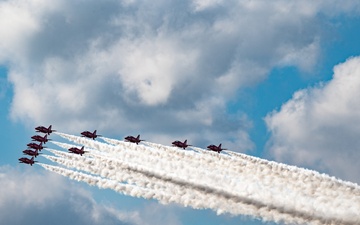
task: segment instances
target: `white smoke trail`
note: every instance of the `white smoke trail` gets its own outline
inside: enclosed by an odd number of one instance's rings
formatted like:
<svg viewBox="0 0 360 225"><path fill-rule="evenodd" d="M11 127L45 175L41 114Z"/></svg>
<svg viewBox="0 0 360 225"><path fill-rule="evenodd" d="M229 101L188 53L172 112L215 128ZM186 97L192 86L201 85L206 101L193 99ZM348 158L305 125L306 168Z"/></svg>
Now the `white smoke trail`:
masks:
<svg viewBox="0 0 360 225"><path fill-rule="evenodd" d="M114 190L120 193L134 197L140 197L144 198L149 199L153 198L157 196L157 194L150 190L132 185L126 184L121 184L114 180L105 179L100 177L90 175L83 173L70 170L55 166L53 166L41 163L37 164L41 166L48 170L70 178L71 179L88 183L89 185L96 186L100 188L106 189L106 188Z"/></svg>
<svg viewBox="0 0 360 225"><path fill-rule="evenodd" d="M243 205L230 202L232 201L223 200L221 196L216 198L212 195L196 190L192 190L184 189L180 186L158 179L151 177L152 182L159 182L164 184L160 186L166 186L168 192L163 192L156 186L150 190L149 188L143 189L137 189L133 186L118 184L116 180L105 179L70 170L65 169L58 167L41 164L40 165L49 170L79 181L83 181L88 183L91 185L96 185L100 188L110 188L116 191L136 197L143 196L146 198L154 198L165 204L173 202L176 203L180 203L186 206L188 205L194 208L211 208L220 212L224 210L238 214L238 210L234 210L240 207L244 207ZM71 161L49 156L43 156L54 161L68 166L73 168L75 163ZM179 192L174 192L177 188ZM141 180L144 180L145 175Z"/></svg>
<svg viewBox="0 0 360 225"><path fill-rule="evenodd" d="M238 157L220 156L218 160L210 159L208 154L192 153L167 147L161 147L166 150L133 145L117 143L122 146L111 146L98 142L64 134L59 134L77 143L110 153L116 159L132 163L132 169L147 175L173 183L214 196L218 199L224 198L228 202L234 201L238 204L248 205L241 210L230 212L258 216L276 221L279 219L288 222L303 222L316 221L320 224L354 224L359 221L359 198L355 195L351 200L342 198L345 193L339 192L334 200L333 193L341 189L344 185L339 188L335 186L330 190L330 194L323 193L325 198L310 199L316 195L308 195L311 191L300 192L288 187L296 187L297 183L302 185L307 190L314 190L311 185L315 182L325 182L320 179L313 181L309 184L303 184L291 178L299 176L287 168L283 169L289 173L290 186L286 182L284 174L278 168L274 171L265 164L257 163L247 159L241 159L243 163L240 169ZM284 198L283 192L287 192L289 199ZM215 171L207 170L215 165ZM214 171L221 174L212 174ZM196 161L201 158L201 163ZM345 213L340 209L346 209ZM341 182L334 182L341 185ZM298 200L294 204L294 199Z"/></svg>
<svg viewBox="0 0 360 225"><path fill-rule="evenodd" d="M235 152L224 151L238 159L250 161L258 165L263 164L261 165L266 165L274 170L284 171L286 170L293 173L295 176L289 177L295 179L309 179L309 181L318 181L320 180L326 182L331 182L327 184L330 186L337 186L345 191L351 191L351 193L356 195L360 195L360 188L358 185L351 182L343 181L334 177L330 177L329 175L325 174L321 174L316 171L306 169L275 162L270 161Z"/></svg>
<svg viewBox="0 0 360 225"><path fill-rule="evenodd" d="M129 167L120 162L116 161L104 156L97 156L96 158L90 159L76 155L55 150L47 149L49 151L63 158L56 157L44 155L44 157L52 161L63 165L67 167L73 168L94 174L97 174L101 176L116 180L120 182L126 181L129 183L133 182L139 186L142 184L147 186L157 182L157 188L165 187L172 191L176 191L176 189L180 187L174 187L168 188L168 184L164 185L160 185L160 182L164 183L163 179L157 180L154 176L150 177L150 178L139 172L136 172ZM179 189L177 190L180 192L183 190ZM118 170L119 167L122 170Z"/></svg>
<svg viewBox="0 0 360 225"><path fill-rule="evenodd" d="M89 140L82 138L67 135L70 140L89 146L93 148L96 147L100 150L107 151L114 154L122 158L128 162L132 162L134 164L144 165L146 162L149 167L151 171L156 171L163 176L177 176L182 175L182 180L195 181L200 181L202 185L206 185L210 182L215 181L219 184L228 182L229 181L223 178L224 174L221 174L213 170L209 171L206 170L198 171L199 166L204 166L207 164L200 161L194 160L193 159L184 163L181 159L177 163L173 163L172 157L167 157L160 151L154 153L154 148L152 151L148 149L141 146L136 146L136 148L142 148L138 152L142 154L135 154L136 149L127 150L127 151L120 150L116 147L110 146L92 141L89 144ZM239 187L235 186L237 182L233 182L225 187L226 191L231 193L235 190L243 191L246 192L243 185ZM244 176L241 181L245 181L252 178ZM267 192L268 196L272 193ZM192 166L193 170L190 170ZM209 169L212 167L210 165ZM130 146L133 144L129 144Z"/></svg>
<svg viewBox="0 0 360 225"><path fill-rule="evenodd" d="M278 175L272 178L278 179L272 183L280 183L285 182L289 184L285 186L290 187L292 183L295 185L291 187L292 190L297 189L301 190L305 194L306 190L311 197L318 196L330 195L334 197L338 197L339 191L347 192L350 197L360 195L360 190L359 186L350 182L345 182L334 178L324 174L320 174L314 171L286 165L265 160L239 153L226 151L227 154L236 156L230 159L229 159L228 155L219 154L214 152L207 151L196 147L191 147L194 149L213 158L217 157L217 162L222 162L222 166L226 166L229 170L238 173L244 172L243 171L244 166L251 167L254 174L256 174L263 180L262 174L269 170ZM170 147L146 142L154 147L165 149L174 149ZM309 188L308 182L317 182L321 185L314 185ZM109 141L109 139L105 139L105 141ZM235 161L241 162L237 164ZM294 182L289 183L290 180Z"/></svg>
<svg viewBox="0 0 360 225"><path fill-rule="evenodd" d="M268 172L270 171L264 170L265 174L266 175L270 174ZM269 182L273 180L273 178L267 180L269 181ZM251 174L251 171L249 171L250 173L248 174ZM270 193L273 194L275 193ZM262 177L262 179L263 179L263 178ZM264 196L263 195L263 197L264 197ZM316 202L315 201L315 203L316 203Z"/></svg>
<svg viewBox="0 0 360 225"><path fill-rule="evenodd" d="M164 190L164 188L160 188L156 186L152 189L156 189L157 197L154 193L152 196L158 200L163 203L169 203L174 202L192 206L194 208L210 208L215 210L220 213L224 211L235 214L243 213L252 210L247 213L254 215L260 210L255 208L251 205L249 206L240 202L236 203L228 199L228 197L218 196L199 190L199 186L197 189L183 189L182 185L177 185L170 182L164 181L161 179L157 179L153 176L151 176L151 182L157 181L162 184L158 186L167 187L166 192L171 194L163 194L163 192L158 192ZM56 172L74 179L87 182L92 185L96 184L101 188L111 188L118 191L118 188L115 184L110 187L108 185L100 184L98 181L100 178L90 176L76 172L74 172L67 170L61 170L57 167L55 172ZM72 156L76 158L76 161L67 160L61 159L55 157L47 156L43 156L54 161L70 167L75 167L78 169L85 169L74 166L75 164L79 164L78 157ZM72 157L70 154L65 153L63 154ZM141 178L144 183L144 176ZM88 159L87 162L91 162ZM173 192L177 190L179 192ZM84 162L87 160L85 158ZM51 169L55 170L54 168Z"/></svg>
<svg viewBox="0 0 360 225"><path fill-rule="evenodd" d="M293 186L289 181L293 176L284 176L285 178L290 177L290 179L284 180L285 183L280 183L282 186L287 187L291 186L291 189L299 189L303 193L307 193L308 197L311 198L317 197L322 198L325 196L329 198L325 202L321 202L324 207L324 203L334 200L339 200L338 203L340 204L344 202L344 200L348 202L349 205L343 204L343 209L351 208L355 205L358 210L359 206L359 198L354 198L354 196L358 196L357 191L359 187L349 182L345 183L339 180L335 180L326 175L321 177L320 182L317 180L312 180L312 183L307 182L306 179L300 180L295 179ZM275 179L282 175L278 173L284 171L286 172L290 170L284 166L287 166L283 164L274 170L270 166L277 166L276 163L269 162L271 171L266 172L266 168L262 168L259 164L253 166L260 167L260 170L269 174L269 172L276 173ZM263 179L263 177L258 176L262 174L256 174L257 168L255 167L251 170L256 172L254 175ZM320 183L320 185L313 186L314 182ZM352 194L348 194L343 191L350 191ZM274 183L278 183L279 181L272 180L273 184ZM199 151L203 151L205 150L197 149ZM298 169L297 172L301 171L301 169ZM344 185L339 187L338 184ZM274 176L270 176L273 180ZM210 152L211 155L215 153ZM248 173L252 173L249 170ZM306 182L300 182L304 180ZM353 186L350 189L349 186ZM325 189L326 186L329 189ZM295 197L290 199L296 199ZM354 209L353 212L357 212ZM289 175L294 175L293 173Z"/></svg>
<svg viewBox="0 0 360 225"><path fill-rule="evenodd" d="M234 163L236 158L230 158L226 155L220 155L217 153L206 151L202 149L196 148L195 149L207 155L190 154L186 154L186 151L178 151L174 148L147 142L145 143L162 150L166 150L170 152L177 152L177 154L171 154L171 158L177 157L175 156L180 154L181 160L190 159L188 166L193 162L201 162L203 168L209 168L211 171L216 173L217 166L221 167L222 172L226 172L227 173L222 175L235 175L243 172L245 166L252 169L252 172L259 175L254 177L259 177L264 180L263 174L267 175L270 169L272 173L276 173L278 176L273 177L272 183L281 184L280 187L292 188L292 190L297 189L301 190L303 194L311 195L311 197L328 195L330 197L338 197L339 193L339 190L349 192L349 196L359 195L360 192L357 186L348 182L347 183L337 180L326 175L319 176L315 172L303 169L288 166L284 164L279 164L263 160L237 153L229 153L236 155L237 159L240 163ZM107 138L102 138L107 142L116 145L124 144L124 142L119 141ZM318 181L321 179L320 185L314 185L309 188L308 182ZM201 158L206 158L206 162L202 163ZM288 183L291 178L295 182ZM334 186L339 186L336 190ZM282 183L287 183L287 185L283 185ZM299 180L305 182L298 182ZM133 151L137 149L132 149Z"/></svg>

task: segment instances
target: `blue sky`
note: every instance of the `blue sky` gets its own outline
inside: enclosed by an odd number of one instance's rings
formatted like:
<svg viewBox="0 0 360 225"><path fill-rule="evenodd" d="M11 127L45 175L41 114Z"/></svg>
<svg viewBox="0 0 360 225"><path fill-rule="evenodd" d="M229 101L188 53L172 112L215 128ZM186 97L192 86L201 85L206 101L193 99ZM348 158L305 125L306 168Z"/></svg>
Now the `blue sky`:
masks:
<svg viewBox="0 0 360 225"><path fill-rule="evenodd" d="M55 220L64 225L65 218L73 224L202 224L272 224L241 216L218 215L210 210L195 210L175 205L165 206L153 201L132 198L71 181L45 171L37 166L29 167L16 163L34 131L34 126L51 124L59 131L76 134L84 130L98 129L102 135L121 139L127 135L141 134L145 140L169 145L175 139L187 139L195 146L204 147L211 143L222 143L227 149L281 162L317 170L347 180L359 183L360 156L358 135L360 87L360 4L356 1L296 1L224 1L220 0L156 1L151 4L145 1L108 1L99 3L78 1L67 2L58 0L52 2L40 1L9 0L0 2L0 103L2 156L0 160L0 224L28 224L28 218L41 225ZM19 210L19 218L9 217L6 211Z"/></svg>

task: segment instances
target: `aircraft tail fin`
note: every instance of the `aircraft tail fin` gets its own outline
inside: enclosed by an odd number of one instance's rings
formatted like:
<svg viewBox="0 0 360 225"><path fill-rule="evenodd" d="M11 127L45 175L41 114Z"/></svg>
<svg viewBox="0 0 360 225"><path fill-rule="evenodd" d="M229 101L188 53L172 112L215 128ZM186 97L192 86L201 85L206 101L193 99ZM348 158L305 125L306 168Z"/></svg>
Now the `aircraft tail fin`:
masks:
<svg viewBox="0 0 360 225"><path fill-rule="evenodd" d="M140 139L140 133L137 137L137 139Z"/></svg>
<svg viewBox="0 0 360 225"><path fill-rule="evenodd" d="M184 144L187 144L187 140L186 141L185 139Z"/></svg>
<svg viewBox="0 0 360 225"><path fill-rule="evenodd" d="M48 129L48 133L49 131L48 135L49 134L53 132L56 132L56 130L52 130L52 125L50 125Z"/></svg>
<svg viewBox="0 0 360 225"><path fill-rule="evenodd" d="M56 132L56 130L51 130L51 132ZM52 126L51 124L50 127Z"/></svg>
<svg viewBox="0 0 360 225"><path fill-rule="evenodd" d="M94 130L93 134L96 135L97 131L98 130Z"/></svg>
<svg viewBox="0 0 360 225"><path fill-rule="evenodd" d="M220 143L218 147L221 149L222 144Z"/></svg>

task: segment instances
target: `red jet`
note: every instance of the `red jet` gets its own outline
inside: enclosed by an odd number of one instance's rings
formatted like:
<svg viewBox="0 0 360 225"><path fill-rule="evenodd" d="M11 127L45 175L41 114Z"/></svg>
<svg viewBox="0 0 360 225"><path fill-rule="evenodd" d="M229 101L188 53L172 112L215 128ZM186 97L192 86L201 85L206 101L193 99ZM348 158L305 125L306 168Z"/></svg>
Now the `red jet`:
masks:
<svg viewBox="0 0 360 225"><path fill-rule="evenodd" d="M36 132L46 133L46 134L50 135L51 133L57 131L55 130L50 129L52 128L52 125L51 125L47 128L43 126L39 126L35 128Z"/></svg>
<svg viewBox="0 0 360 225"><path fill-rule="evenodd" d="M44 146L42 146L42 143L38 144L34 143L31 143L27 144L28 147L39 150L40 152L43 148L47 148Z"/></svg>
<svg viewBox="0 0 360 225"><path fill-rule="evenodd" d="M33 157L30 159L24 157L22 158L17 159L21 162L18 163L21 163L30 164L31 166L36 162L38 161L34 161L34 157Z"/></svg>
<svg viewBox="0 0 360 225"><path fill-rule="evenodd" d="M47 134L43 137L39 135L35 135L31 137L33 141L37 141L41 143L45 143L44 144L50 140L52 140L47 138Z"/></svg>
<svg viewBox="0 0 360 225"><path fill-rule="evenodd" d="M208 149L219 153L223 150L227 150L222 148L221 147L222 144L219 144L219 146L213 145L211 145L207 146Z"/></svg>
<svg viewBox="0 0 360 225"><path fill-rule="evenodd" d="M72 153L79 154L82 156L85 152L89 152L88 151L84 151L84 145L81 149L74 147L68 149L68 151Z"/></svg>
<svg viewBox="0 0 360 225"><path fill-rule="evenodd" d="M93 140L98 137L102 135L98 135L96 134L97 130L93 130L95 131L92 133L89 131L85 131L81 133L82 137L86 137L94 139Z"/></svg>
<svg viewBox="0 0 360 225"><path fill-rule="evenodd" d="M125 139L126 141L138 144L140 142L145 140L140 140L140 136L139 134L136 138L132 136L129 136L125 137Z"/></svg>
<svg viewBox="0 0 360 225"><path fill-rule="evenodd" d="M24 150L23 153L27 155L36 157L41 153L38 153L38 149L34 150L36 151L30 150L26 149L28 150Z"/></svg>
<svg viewBox="0 0 360 225"><path fill-rule="evenodd" d="M172 142L172 145L177 147L185 149L186 147L190 146L192 146L187 144L187 140L183 141L185 142L177 141Z"/></svg>

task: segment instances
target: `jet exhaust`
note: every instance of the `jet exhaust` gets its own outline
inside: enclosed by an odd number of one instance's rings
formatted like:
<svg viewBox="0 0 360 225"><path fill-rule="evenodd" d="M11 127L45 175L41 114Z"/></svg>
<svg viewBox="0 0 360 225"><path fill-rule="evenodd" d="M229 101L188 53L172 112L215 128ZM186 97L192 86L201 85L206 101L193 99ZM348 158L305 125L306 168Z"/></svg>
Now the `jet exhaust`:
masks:
<svg viewBox="0 0 360 225"><path fill-rule="evenodd" d="M192 207L196 209L208 208L220 213L228 213L234 215L247 215L269 221L282 222L288 224L360 224L360 187L356 184L340 180L314 171L269 161L246 155L225 150L220 154L193 147L194 151L185 151L181 149L148 142L144 142L145 145L137 145L132 143L101 137L106 143L67 134L56 132L60 136L78 145L77 146L53 141L58 146L65 149L84 146L88 152L81 156L61 151L48 149L56 156L42 155L44 157L67 168L40 164L44 168L70 178L103 188L110 188L118 192L135 197L150 198L156 199L163 204L176 203Z"/></svg>

